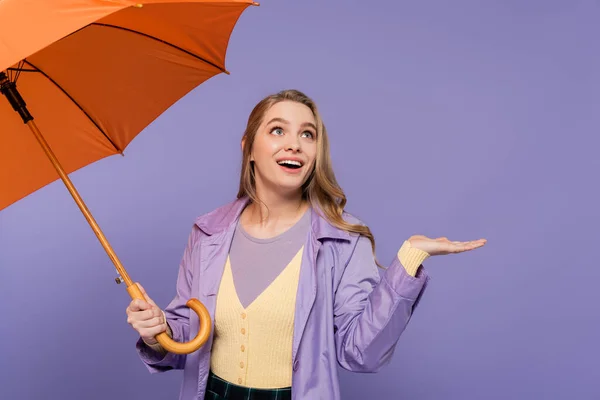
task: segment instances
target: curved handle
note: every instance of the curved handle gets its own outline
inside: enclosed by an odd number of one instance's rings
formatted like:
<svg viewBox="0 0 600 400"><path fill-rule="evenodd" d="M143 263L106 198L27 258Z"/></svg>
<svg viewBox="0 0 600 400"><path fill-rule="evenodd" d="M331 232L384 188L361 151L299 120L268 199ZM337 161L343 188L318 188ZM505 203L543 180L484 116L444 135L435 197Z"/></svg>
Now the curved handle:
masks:
<svg viewBox="0 0 600 400"><path fill-rule="evenodd" d="M198 315L200 321L198 333L194 339L184 343L177 342L170 338L166 332L162 332L155 337L156 339L166 351L178 354L188 354L197 350L205 344L209 337L211 329L211 318L209 313L205 306L196 298L192 298L185 304ZM142 292L136 284L133 284L126 288L132 299L138 299L145 300Z"/></svg>

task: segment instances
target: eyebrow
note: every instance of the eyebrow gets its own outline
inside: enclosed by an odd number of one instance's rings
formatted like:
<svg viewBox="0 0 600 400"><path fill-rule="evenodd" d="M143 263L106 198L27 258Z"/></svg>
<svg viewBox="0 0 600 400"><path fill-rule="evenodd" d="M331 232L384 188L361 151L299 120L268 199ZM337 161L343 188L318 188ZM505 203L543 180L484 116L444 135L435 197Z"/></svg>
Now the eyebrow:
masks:
<svg viewBox="0 0 600 400"><path fill-rule="evenodd" d="M282 118L276 117L267 122L270 124L274 122L279 122L285 124L290 124L289 121L286 120ZM313 123L309 122L306 122L301 125L302 127L306 127L306 126L310 127L316 131L317 131L317 129L315 125Z"/></svg>

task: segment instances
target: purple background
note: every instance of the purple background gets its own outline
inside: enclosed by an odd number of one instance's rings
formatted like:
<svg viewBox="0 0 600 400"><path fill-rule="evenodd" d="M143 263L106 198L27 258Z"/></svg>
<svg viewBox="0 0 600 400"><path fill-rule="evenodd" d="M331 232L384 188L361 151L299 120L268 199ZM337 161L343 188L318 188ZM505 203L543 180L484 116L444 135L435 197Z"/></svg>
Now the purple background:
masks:
<svg viewBox="0 0 600 400"><path fill-rule="evenodd" d="M336 173L349 198L348 209L368 223L375 233L379 259L389 262L404 239L416 233L462 240L488 238L487 247L471 253L427 260L433 280L389 367L376 375L341 374L344 399L600 399L600 324L597 251L599 238L600 104L600 5L597 1L375 2L269 1L246 11L231 38L227 66L232 76L221 75L199 87L166 112L129 146L125 156L108 158L71 175L75 183L134 280L139 280L163 308L173 296L177 267L194 218L235 197L240 158L239 142L249 111L262 96L283 88L299 88L317 100L330 132ZM129 301L124 287L115 285L113 266L61 182L55 182L0 213L1 398L12 399L177 399L181 376L179 372L150 376L134 352L135 333L126 323L125 309Z"/></svg>

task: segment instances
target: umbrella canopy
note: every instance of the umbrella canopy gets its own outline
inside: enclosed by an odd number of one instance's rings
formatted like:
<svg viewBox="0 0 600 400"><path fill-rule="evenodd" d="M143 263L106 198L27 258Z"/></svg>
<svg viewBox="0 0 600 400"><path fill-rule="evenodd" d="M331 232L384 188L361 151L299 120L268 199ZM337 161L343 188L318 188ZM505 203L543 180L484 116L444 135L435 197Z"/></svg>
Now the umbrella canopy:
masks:
<svg viewBox="0 0 600 400"><path fill-rule="evenodd" d="M1 0L0 8L0 91L8 101L0 101L0 210L59 178L63 181L115 265L118 274L117 283L124 281L132 298L145 298L130 278L71 182L67 174L105 157L122 153L129 143L151 122L175 102L198 85L217 74L226 73L225 58L230 36L243 11L255 2L242 0L152 0L137 2L122 0ZM199 314L201 327L196 338L187 343L175 343L163 333L156 338L169 352L186 353L196 350L207 340L210 329L210 316L198 299L190 299L187 305Z"/></svg>
<svg viewBox="0 0 600 400"><path fill-rule="evenodd" d="M225 72L225 55L230 35L241 14L252 2L238 0L216 1L148 1L140 7L129 1L90 0L86 1L2 0L0 6L0 72L4 71L9 79L16 82L18 89L36 123L68 174L99 159L122 152L138 133L176 101L198 85L217 74ZM6 101L0 101L0 210L59 178L27 127Z"/></svg>

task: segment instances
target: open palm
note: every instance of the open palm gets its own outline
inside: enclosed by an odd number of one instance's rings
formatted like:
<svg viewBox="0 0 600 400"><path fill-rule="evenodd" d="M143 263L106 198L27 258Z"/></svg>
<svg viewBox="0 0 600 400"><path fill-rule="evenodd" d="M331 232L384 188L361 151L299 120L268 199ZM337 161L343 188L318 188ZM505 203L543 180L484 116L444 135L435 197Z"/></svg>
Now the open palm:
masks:
<svg viewBox="0 0 600 400"><path fill-rule="evenodd" d="M472 241L468 241L464 242L460 241L450 241L447 237L442 237L433 239L422 235L412 235L409 239L411 246L426 252L431 256L439 255L454 254L469 251L483 246L488 241L485 239L480 239Z"/></svg>

